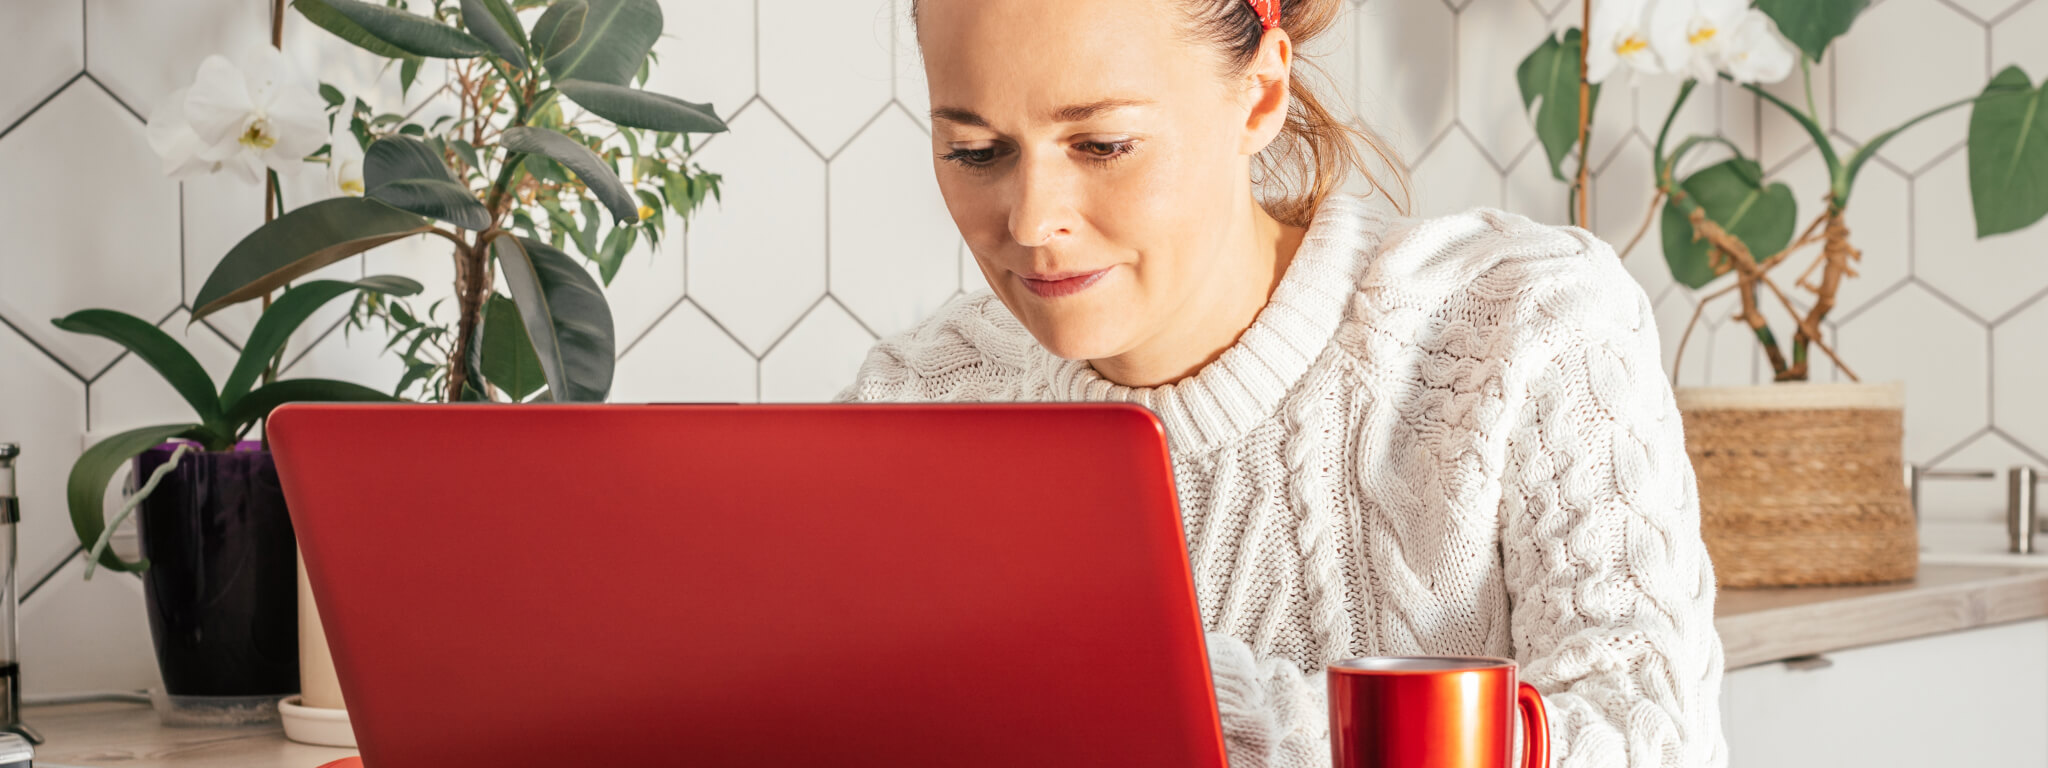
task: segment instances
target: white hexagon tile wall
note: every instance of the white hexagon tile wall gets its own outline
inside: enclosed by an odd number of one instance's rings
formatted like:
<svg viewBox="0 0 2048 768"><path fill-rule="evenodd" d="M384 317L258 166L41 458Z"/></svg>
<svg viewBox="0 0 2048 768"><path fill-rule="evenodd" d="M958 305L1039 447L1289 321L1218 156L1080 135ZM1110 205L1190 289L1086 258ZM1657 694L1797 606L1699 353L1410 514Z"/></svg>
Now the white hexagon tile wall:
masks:
<svg viewBox="0 0 2048 768"><path fill-rule="evenodd" d="M669 20L653 88L715 103L734 129L701 144L700 162L729 179L723 195L685 234L630 258L613 297L622 332L617 400L821 401L851 378L865 348L981 282L932 183L925 87L905 0L662 0ZM62 512L61 478L87 434L172 416L179 402L108 344L57 333L47 319L76 308L109 305L181 327L199 275L254 219L252 191L217 182L174 183L162 177L144 139L142 116L206 56L260 40L268 19L261 0L32 0L0 4L0 188L0 356L0 440L24 442L25 683L32 693L152 684L139 587L114 574L82 584ZM1844 353L1868 375L1904 379L1909 389L1908 459L1940 465L2048 460L2048 225L1979 242L1970 231L1960 114L1929 126L1881 151L1854 218L1866 260L1833 319ZM1511 76L1520 56L1549 30L1576 21L1578 0L1350 0L1336 33L1315 51L1348 109L1382 131L1414 169L1420 214L1487 204L1558 223L1567 197L1550 177ZM1929 103L1978 90L1995 69L2015 62L2048 75L2048 0L1880 0L1814 75L1824 127L1851 143ZM1593 231L1611 241L1627 240L1643 217L1649 151L1674 83L1643 78L1606 88L1594 134ZM1679 118L1756 154L1805 201L1820 197L1818 164L1795 127L1742 91L1716 86ZM1684 384L1760 384L1768 369L1724 301L1713 303L1691 341ZM294 370L388 386L397 374L377 339L340 334L330 313L295 343ZM1627 264L1651 295L1670 358L1701 293L1674 283L1649 248ZM412 274L445 291L447 260L398 245L376 256L376 268ZM210 362L228 357L248 328L245 316L193 326L188 337ZM297 56L353 84L375 75L362 60L327 49ZM294 14L287 41L317 39ZM1905 43L1926 55L1897 56Z"/></svg>

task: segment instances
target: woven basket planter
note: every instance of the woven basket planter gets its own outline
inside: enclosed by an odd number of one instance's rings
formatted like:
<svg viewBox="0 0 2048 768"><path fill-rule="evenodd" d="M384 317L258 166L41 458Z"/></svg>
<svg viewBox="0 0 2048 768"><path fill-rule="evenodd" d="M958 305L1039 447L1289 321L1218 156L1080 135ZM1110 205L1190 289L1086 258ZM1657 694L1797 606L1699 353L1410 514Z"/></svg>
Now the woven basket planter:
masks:
<svg viewBox="0 0 2048 768"><path fill-rule="evenodd" d="M1752 387L1677 389L1689 455L1698 478L1702 532L1720 587L1737 588L1882 583L1910 580L1916 576L1918 559L1917 522L1904 485L1902 455L1903 389L1901 385L1825 384L1782 384Z"/></svg>

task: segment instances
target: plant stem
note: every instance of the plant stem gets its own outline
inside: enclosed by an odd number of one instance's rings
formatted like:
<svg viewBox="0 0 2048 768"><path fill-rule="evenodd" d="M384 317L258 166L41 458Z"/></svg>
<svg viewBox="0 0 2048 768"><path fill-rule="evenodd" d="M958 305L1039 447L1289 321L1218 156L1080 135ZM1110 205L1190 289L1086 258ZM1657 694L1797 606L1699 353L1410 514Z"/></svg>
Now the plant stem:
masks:
<svg viewBox="0 0 2048 768"><path fill-rule="evenodd" d="M1579 55L1579 102L1578 131L1579 156L1576 180L1574 186L1576 201L1575 224L1583 227L1589 225L1590 140L1591 102L1588 57L1591 27L1590 21L1592 0L1582 0L1582 34Z"/></svg>
<svg viewBox="0 0 2048 768"><path fill-rule="evenodd" d="M1805 95L1809 115L1818 123L1819 119L1812 82L1811 59L1801 52L1800 62L1803 78Z"/></svg>
<svg viewBox="0 0 2048 768"><path fill-rule="evenodd" d="M278 174L272 169L266 173L265 224L270 223L283 213L283 204ZM286 0L273 0L271 10L271 45L281 51ZM281 345L278 354L267 364L260 380L266 385L274 382L277 374L276 360L281 359L283 349ZM265 427L262 441L264 450L270 450L266 416L259 420ZM272 303L271 293L267 290L262 297L262 310L267 313Z"/></svg>

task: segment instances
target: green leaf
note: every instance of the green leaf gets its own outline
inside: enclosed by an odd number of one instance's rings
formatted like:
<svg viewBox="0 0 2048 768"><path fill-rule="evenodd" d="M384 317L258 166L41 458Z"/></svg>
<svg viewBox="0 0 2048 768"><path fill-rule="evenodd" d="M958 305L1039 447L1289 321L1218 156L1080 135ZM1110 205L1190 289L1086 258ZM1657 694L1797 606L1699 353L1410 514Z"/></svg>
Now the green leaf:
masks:
<svg viewBox="0 0 2048 768"><path fill-rule="evenodd" d="M615 341L612 315L598 282L570 256L541 242L502 234L492 240L492 250L507 285L517 305L551 391L558 402L603 402L609 395L615 362Z"/></svg>
<svg viewBox="0 0 2048 768"><path fill-rule="evenodd" d="M1772 19L1782 34L1796 45L1813 61L1820 62L1824 52L1834 39L1847 32L1855 20L1869 6L1869 0L1757 0L1756 7Z"/></svg>
<svg viewBox="0 0 2048 768"><path fill-rule="evenodd" d="M674 97L624 86L582 80L558 80L555 87L573 102L619 126L659 131L713 133L727 131L727 124L717 117L711 105L690 103Z"/></svg>
<svg viewBox="0 0 2048 768"><path fill-rule="evenodd" d="M573 0L578 6L586 6L578 34L564 46L559 38L567 25L566 20L551 31L543 62L556 81L583 80L625 86L639 72L663 27L662 12L657 0Z"/></svg>
<svg viewBox="0 0 2048 768"><path fill-rule="evenodd" d="M70 332L98 336L116 342L133 353L158 372L191 406L201 421L209 426L221 424L222 405L210 376L201 364L180 344L166 332L145 320L113 310L88 309L52 321L56 327Z"/></svg>
<svg viewBox="0 0 2048 768"><path fill-rule="evenodd" d="M1567 29L1561 37L1548 38L1523 60L1517 70L1517 77L1525 109L1535 106L1534 126L1545 151L1554 178L1563 181L1562 161L1578 141L1580 101L1580 60L1583 39L1579 29ZM1599 85L1590 88L1593 107L1597 107Z"/></svg>
<svg viewBox="0 0 2048 768"><path fill-rule="evenodd" d="M435 218L469 230L480 231L490 226L489 211L448 169L441 155L419 139L406 136L390 136L373 143L366 152L363 166L366 195L402 210Z"/></svg>
<svg viewBox="0 0 2048 768"><path fill-rule="evenodd" d="M296 0L295 5L309 19L350 41L367 48L357 37L324 24L309 8L318 7L346 19L371 38L380 41L401 52L396 58L419 56L454 59L476 57L490 50L482 41L454 27L392 7L355 0ZM392 54L371 49L388 56Z"/></svg>
<svg viewBox="0 0 2048 768"><path fill-rule="evenodd" d="M319 92L323 98L330 107L337 107L342 105L345 100L345 96L335 86L322 82L319 87Z"/></svg>
<svg viewBox="0 0 2048 768"><path fill-rule="evenodd" d="M1845 167L1842 182L1836 186L1842 191L1837 195L1836 206L1847 205L1848 194L1862 168L1877 151L1896 136L1922 122L1958 107L1971 103L1974 99L1964 99L1940 106L1919 115L1900 125L1878 135L1860 147L1852 154Z"/></svg>
<svg viewBox="0 0 2048 768"><path fill-rule="evenodd" d="M568 183L570 179L567 173L560 164L546 157L528 157L523 164L523 168L537 179L543 181L560 184Z"/></svg>
<svg viewBox="0 0 2048 768"><path fill-rule="evenodd" d="M580 37L590 9L587 0L562 0L549 6L534 25L531 38L537 54L545 58L567 50Z"/></svg>
<svg viewBox="0 0 2048 768"><path fill-rule="evenodd" d="M546 129L523 126L505 129L500 142L508 150L551 158L559 162L578 177L621 223L637 221L637 203L611 166L587 147L566 135Z"/></svg>
<svg viewBox="0 0 2048 768"><path fill-rule="evenodd" d="M196 423L145 427L121 433L101 441L85 451L73 465L67 480L66 497L72 524L82 546L91 549L105 532L105 498L108 487L115 474L135 456L170 439L186 435L200 428ZM110 549L103 552L98 562L103 567L124 572L140 572L149 568L147 559L131 562L122 560Z"/></svg>
<svg viewBox="0 0 2048 768"><path fill-rule="evenodd" d="M546 380L539 358L524 326L518 305L502 295L493 293L486 307L479 368L487 380L515 401L524 401L545 386Z"/></svg>
<svg viewBox="0 0 2048 768"><path fill-rule="evenodd" d="M417 78L423 59L416 57L411 57L402 60L400 68L400 81L402 98L408 95L411 87Z"/></svg>
<svg viewBox="0 0 2048 768"><path fill-rule="evenodd" d="M1826 132L1810 115L1754 83L1747 83L1742 86L1772 104L1791 117L1810 135L1827 168L1832 186L1831 191L1838 199L1846 197L1846 190L1838 183L1846 180L1845 169ZM1732 77L1722 72L1719 77L1732 81Z"/></svg>
<svg viewBox="0 0 2048 768"><path fill-rule="evenodd" d="M245 396L292 334L317 310L335 298L359 290L394 296L409 296L419 294L424 288L416 281L399 276L377 276L353 282L330 280L311 281L295 285L276 300L263 313L250 333L235 367L223 387L220 398L224 408L233 411L240 400ZM236 423L229 425L237 431L243 425Z"/></svg>
<svg viewBox="0 0 2048 768"><path fill-rule="evenodd" d="M372 53L394 59L413 58L413 54L381 39L359 24L330 5L330 0L295 0L292 5L309 21L342 39Z"/></svg>
<svg viewBox="0 0 2048 768"><path fill-rule="evenodd" d="M229 418L237 423L246 424L268 416L271 411L283 404L297 402L391 402L397 398L376 390L349 382L323 379L288 379L274 382L253 391L236 403L229 413Z"/></svg>
<svg viewBox="0 0 2048 768"><path fill-rule="evenodd" d="M610 284L622 265L625 257L638 240L638 229L633 227L620 227L612 230L608 235L595 260L599 266L601 279L606 286Z"/></svg>
<svg viewBox="0 0 2048 768"><path fill-rule="evenodd" d="M262 296L299 277L333 263L390 242L427 232L431 227L425 219L371 199L342 197L304 205L255 230L234 246L209 275L194 301L193 319L203 318L225 307Z"/></svg>
<svg viewBox="0 0 2048 768"><path fill-rule="evenodd" d="M2044 104L2044 90L2048 90L2048 82L2039 87L2031 86L2027 74L2016 65L2004 70L1988 84L1973 106L1968 141L1970 180L1979 238L2026 228L2048 214L2048 104Z"/></svg>
<svg viewBox="0 0 2048 768"><path fill-rule="evenodd" d="M1763 186L1761 169L1754 161L1734 158L1701 170L1680 183L1688 202L1668 201L1663 210L1661 224L1665 257L1675 279L1691 288L1700 288L1716 276L1710 264L1710 246L1704 239L1696 240L1687 212L1689 203L1704 207L1707 217L1744 243L1758 260L1774 255L1790 243L1796 223L1796 201L1790 188L1781 182Z"/></svg>
<svg viewBox="0 0 2048 768"><path fill-rule="evenodd" d="M513 11L500 0L460 0L463 23L473 35L487 44L501 58L517 69L525 69L529 65L524 53L524 32Z"/></svg>

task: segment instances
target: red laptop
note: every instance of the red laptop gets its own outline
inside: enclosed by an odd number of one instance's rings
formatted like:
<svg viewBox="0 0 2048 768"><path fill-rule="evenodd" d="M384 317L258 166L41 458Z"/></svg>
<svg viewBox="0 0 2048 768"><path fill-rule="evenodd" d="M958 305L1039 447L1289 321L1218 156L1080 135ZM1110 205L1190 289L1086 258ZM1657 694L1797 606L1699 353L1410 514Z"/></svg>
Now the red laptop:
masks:
<svg viewBox="0 0 2048 768"><path fill-rule="evenodd" d="M267 428L366 768L451 768L463 766L1225 766L1225 758L1163 432L1151 412L1129 405L290 405L275 411Z"/></svg>

